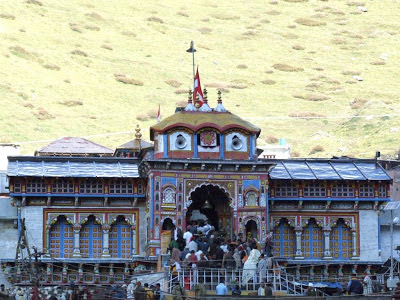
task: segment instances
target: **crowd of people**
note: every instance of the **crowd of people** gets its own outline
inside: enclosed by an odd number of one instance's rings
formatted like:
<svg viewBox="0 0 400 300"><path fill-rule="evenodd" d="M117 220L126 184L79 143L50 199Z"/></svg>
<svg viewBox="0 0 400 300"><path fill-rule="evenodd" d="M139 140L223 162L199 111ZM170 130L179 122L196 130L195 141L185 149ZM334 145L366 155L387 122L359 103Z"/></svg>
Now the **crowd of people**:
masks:
<svg viewBox="0 0 400 300"><path fill-rule="evenodd" d="M171 255L169 268L173 281L187 282L186 278L180 278L180 276L190 276L192 284L201 285L208 285L209 289L215 287L210 285L211 278L213 273L210 269L223 269L228 272L218 275L218 282L213 281L217 292L225 285L225 280L229 280L227 290L234 295L240 295L240 289L253 283L253 288L257 289L261 289L260 294L265 295L264 288L267 288L267 294L269 294L270 284L268 281L268 272L273 269L274 261L271 251L272 233L268 233L265 243L265 245L262 249L259 242L250 233L244 238L242 234L238 234L234 239L230 239L219 232L215 231L214 227L206 221L203 223L191 222L183 233L178 230L175 231L168 248L168 250ZM186 284L185 288L193 288Z"/></svg>

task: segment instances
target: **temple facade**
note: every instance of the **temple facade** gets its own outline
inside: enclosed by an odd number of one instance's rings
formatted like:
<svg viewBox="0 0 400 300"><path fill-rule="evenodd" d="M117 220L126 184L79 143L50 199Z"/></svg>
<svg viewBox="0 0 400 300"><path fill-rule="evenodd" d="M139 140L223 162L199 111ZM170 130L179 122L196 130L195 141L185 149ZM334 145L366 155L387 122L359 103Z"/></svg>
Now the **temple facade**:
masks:
<svg viewBox="0 0 400 300"><path fill-rule="evenodd" d="M387 258L381 258L380 213L384 204L390 201L391 178L376 160L343 158L321 159L260 159L257 144L260 128L225 110L219 93L217 105L213 110L208 104L207 95L202 106L193 104L190 96L186 107L178 110L150 128L151 143L143 141L138 127L134 140L112 150L83 139L65 138L35 152L35 156L9 156L8 172L11 201L18 210L19 225L24 218L30 242L45 253L42 258L48 283L66 282L99 283L125 282L135 271L154 268L158 256L164 253L176 227L183 231L191 221L208 220L219 232L228 238L233 238L240 233L244 236L253 235L262 245L268 232L273 232L273 255L283 264L294 267L293 272L347 273L368 272ZM13 262L9 260L3 268L10 272ZM20 269L20 274L12 280L23 281L24 275Z"/></svg>

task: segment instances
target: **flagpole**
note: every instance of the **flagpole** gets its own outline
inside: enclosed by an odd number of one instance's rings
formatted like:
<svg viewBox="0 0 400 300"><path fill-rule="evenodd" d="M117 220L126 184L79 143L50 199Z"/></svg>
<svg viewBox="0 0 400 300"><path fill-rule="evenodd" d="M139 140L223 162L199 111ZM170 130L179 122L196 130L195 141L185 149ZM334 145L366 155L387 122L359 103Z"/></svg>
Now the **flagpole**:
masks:
<svg viewBox="0 0 400 300"><path fill-rule="evenodd" d="M191 52L192 54L193 73L193 89L194 91L195 77L195 63L194 52L196 52L196 49L194 47L194 43L195 42L191 41L190 46L190 48L185 51L189 53Z"/></svg>

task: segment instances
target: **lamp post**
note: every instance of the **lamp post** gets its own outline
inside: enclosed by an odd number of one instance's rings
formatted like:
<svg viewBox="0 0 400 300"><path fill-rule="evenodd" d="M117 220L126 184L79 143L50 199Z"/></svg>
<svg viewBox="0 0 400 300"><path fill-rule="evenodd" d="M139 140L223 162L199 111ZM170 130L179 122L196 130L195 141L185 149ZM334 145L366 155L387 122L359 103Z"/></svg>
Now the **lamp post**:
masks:
<svg viewBox="0 0 400 300"><path fill-rule="evenodd" d="M195 42L191 41L190 46L190 48L186 50L186 52L191 53L192 53L192 57L193 69L193 81L195 77L195 65L194 52L196 52L196 49L194 47L194 43Z"/></svg>

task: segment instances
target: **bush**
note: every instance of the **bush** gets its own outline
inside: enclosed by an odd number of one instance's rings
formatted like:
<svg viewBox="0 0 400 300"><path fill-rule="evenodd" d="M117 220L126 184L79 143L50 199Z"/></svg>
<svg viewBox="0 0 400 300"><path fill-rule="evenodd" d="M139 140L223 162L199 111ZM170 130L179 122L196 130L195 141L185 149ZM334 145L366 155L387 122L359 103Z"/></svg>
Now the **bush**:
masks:
<svg viewBox="0 0 400 300"><path fill-rule="evenodd" d="M176 80L168 80L164 82L166 83L172 87L177 88L181 86L183 84Z"/></svg>
<svg viewBox="0 0 400 300"><path fill-rule="evenodd" d="M39 107L37 112L32 113L36 116L37 119L41 120L45 120L54 119L55 117L55 116L46 111L44 108L40 107Z"/></svg>
<svg viewBox="0 0 400 300"><path fill-rule="evenodd" d="M143 82L139 80L133 79L124 74L114 74L116 80L125 84L130 84L138 86L143 86L144 84Z"/></svg>
<svg viewBox="0 0 400 300"><path fill-rule="evenodd" d="M295 72L304 71L304 69L300 67L294 67L286 64L280 63L276 64L275 63L272 67L275 69L286 72Z"/></svg>
<svg viewBox="0 0 400 300"><path fill-rule="evenodd" d="M266 79L268 80L262 80L261 82L264 84L268 85L272 85L276 83L274 80Z"/></svg>
<svg viewBox="0 0 400 300"><path fill-rule="evenodd" d="M150 16L152 17L147 18L147 21L154 22L158 23L163 24L164 22L162 19L155 16Z"/></svg>
<svg viewBox="0 0 400 300"><path fill-rule="evenodd" d="M322 26L326 25L326 23L322 21L320 21L304 18L299 18L295 20L295 22L301 25L306 26L312 26L310 27L318 26Z"/></svg>
<svg viewBox="0 0 400 300"><path fill-rule="evenodd" d="M56 65L52 64L47 64L43 65L43 67L50 70L54 70L59 71L60 69L60 67Z"/></svg>
<svg viewBox="0 0 400 300"><path fill-rule="evenodd" d="M212 14L211 16L216 19L221 20L235 20L240 19L240 17L235 15L221 14Z"/></svg>
<svg viewBox="0 0 400 300"><path fill-rule="evenodd" d="M289 115L290 117L299 118L305 118L322 117L326 117L326 115L313 112L297 112L293 113L290 113Z"/></svg>
<svg viewBox="0 0 400 300"><path fill-rule="evenodd" d="M1 15L0 13L0 18L12 20L15 20L15 16L10 14L2 13Z"/></svg>
<svg viewBox="0 0 400 300"><path fill-rule="evenodd" d="M292 49L297 50L302 50L306 49L302 46L298 45L294 45L293 47L292 45Z"/></svg>
<svg viewBox="0 0 400 300"><path fill-rule="evenodd" d="M248 67L248 66L244 64L240 64L236 66L236 68L241 69L247 69Z"/></svg>
<svg viewBox="0 0 400 300"><path fill-rule="evenodd" d="M86 57L89 55L87 53L81 50L78 49L74 50L70 53L74 55L78 55Z"/></svg>
<svg viewBox="0 0 400 300"><path fill-rule="evenodd" d="M265 136L265 141L269 144L275 144L279 142L279 139L277 137L271 136L267 136L266 138Z"/></svg>
<svg viewBox="0 0 400 300"><path fill-rule="evenodd" d="M378 61L374 61L369 64L373 65L385 65L386 63L384 61L380 60Z"/></svg>
<svg viewBox="0 0 400 300"><path fill-rule="evenodd" d="M266 12L266 13L270 15L279 15L282 13L276 10L271 10Z"/></svg>
<svg viewBox="0 0 400 300"><path fill-rule="evenodd" d="M188 91L190 90L186 89L177 89L176 91L175 89L175 94L179 94L177 95L184 94L188 94Z"/></svg>
<svg viewBox="0 0 400 300"><path fill-rule="evenodd" d="M315 154L319 152L323 152L324 150L323 146L319 145L318 145L314 147L313 147L310 153L310 155Z"/></svg>
<svg viewBox="0 0 400 300"><path fill-rule="evenodd" d="M70 29L73 31L75 31L81 33L83 32L83 30L80 25L73 23L68 24L70 25Z"/></svg>
<svg viewBox="0 0 400 300"><path fill-rule="evenodd" d="M26 3L31 4L37 5L39 6L43 6L43 3L37 0L26 0Z"/></svg>
<svg viewBox="0 0 400 300"><path fill-rule="evenodd" d="M206 27L201 27L203 28L200 28L197 30L203 34L207 34L212 32L212 31L211 29Z"/></svg>
<svg viewBox="0 0 400 300"><path fill-rule="evenodd" d="M100 31L100 27L92 25L87 25L83 28L93 31Z"/></svg>
<svg viewBox="0 0 400 300"><path fill-rule="evenodd" d="M80 100L63 100L65 101L60 101L59 104L69 107L82 106L83 104L84 103Z"/></svg>
<svg viewBox="0 0 400 300"><path fill-rule="evenodd" d="M135 118L139 121L148 121L149 119L149 117L148 116L144 114L141 114L139 115Z"/></svg>
<svg viewBox="0 0 400 300"><path fill-rule="evenodd" d="M104 43L101 47L108 50L112 51L114 49L109 45L105 44Z"/></svg>
<svg viewBox="0 0 400 300"><path fill-rule="evenodd" d="M189 15L185 12L180 11L180 12L177 13L177 15L184 16L185 17L189 17Z"/></svg>

